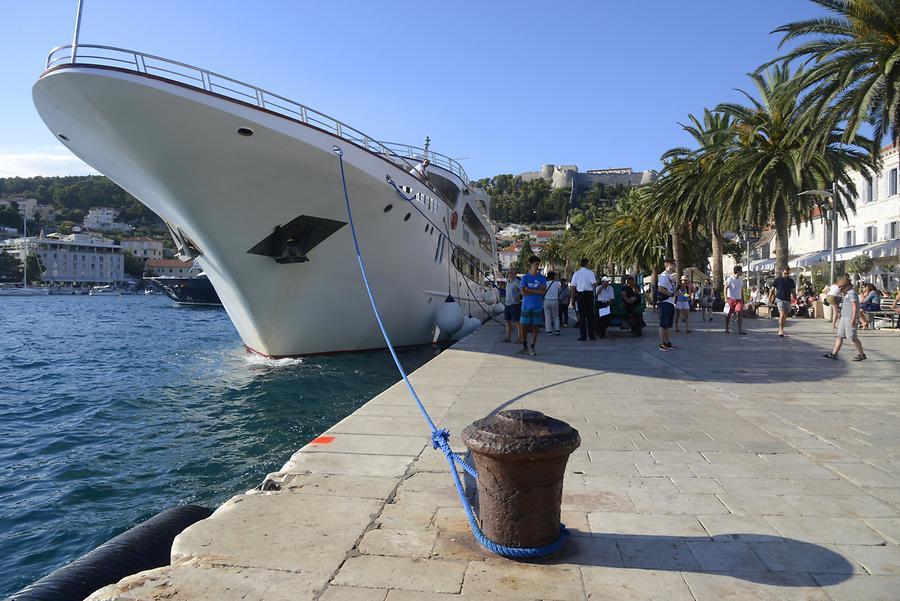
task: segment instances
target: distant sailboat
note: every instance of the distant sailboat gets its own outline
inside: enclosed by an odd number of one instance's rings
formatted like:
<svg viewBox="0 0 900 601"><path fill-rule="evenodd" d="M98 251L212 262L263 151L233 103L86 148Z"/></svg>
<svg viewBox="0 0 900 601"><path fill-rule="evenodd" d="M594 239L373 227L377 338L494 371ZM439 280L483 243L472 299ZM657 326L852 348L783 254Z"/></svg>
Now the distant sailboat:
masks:
<svg viewBox="0 0 900 601"><path fill-rule="evenodd" d="M27 220L23 214L23 229L24 251L24 256L23 267L24 265L22 287L11 286L9 287L0 287L0 296L12 296L16 297L27 296L41 296L49 294L49 289L45 287L28 287L27 277L28 249L27 226Z"/></svg>

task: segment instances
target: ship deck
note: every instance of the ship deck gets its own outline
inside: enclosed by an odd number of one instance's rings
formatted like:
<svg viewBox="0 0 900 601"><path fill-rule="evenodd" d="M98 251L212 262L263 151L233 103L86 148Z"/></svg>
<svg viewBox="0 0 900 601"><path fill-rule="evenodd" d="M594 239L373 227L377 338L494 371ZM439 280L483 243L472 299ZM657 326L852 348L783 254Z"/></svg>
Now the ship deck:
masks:
<svg viewBox="0 0 900 601"><path fill-rule="evenodd" d="M385 601L436 600L608 600L659 599L693 601L743 599L895 600L900 580L900 415L896 401L897 331L861 332L870 361L851 364L849 348L838 363L820 358L834 338L823 320L790 320L787 339L777 339L773 320L749 320L749 337L725 336L718 316L715 324L696 324L693 335L676 335L677 351L658 353L653 329L637 339L621 335L591 343L578 343L571 328L558 337L539 337L537 358L515 354L519 345L500 342L499 327L489 324L416 371L411 377L437 425L451 429L453 449L461 451L460 430L474 420L502 408L533 408L569 422L581 432L582 446L569 458L561 512L572 536L560 554L539 561L519 562L492 556L474 543L442 456L431 447L427 429L401 382L379 395L292 456L281 471L267 478L281 489L237 495L177 538L171 565L132 577L95 593L89 601L129 599Z"/></svg>

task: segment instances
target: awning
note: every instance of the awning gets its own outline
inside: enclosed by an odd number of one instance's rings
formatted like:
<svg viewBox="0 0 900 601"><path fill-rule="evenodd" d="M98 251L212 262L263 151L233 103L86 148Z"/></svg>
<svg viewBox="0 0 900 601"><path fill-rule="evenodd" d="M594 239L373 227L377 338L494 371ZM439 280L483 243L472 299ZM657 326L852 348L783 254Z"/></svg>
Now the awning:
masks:
<svg viewBox="0 0 900 601"><path fill-rule="evenodd" d="M829 260L830 256L830 250L825 250L823 251L816 251L802 255L788 262L788 266L791 268L804 267L821 263Z"/></svg>
<svg viewBox="0 0 900 601"><path fill-rule="evenodd" d="M683 271L682 275L688 278L689 281L694 282L702 282L709 278L709 276L699 269L695 267L689 267Z"/></svg>
<svg viewBox="0 0 900 601"><path fill-rule="evenodd" d="M770 258L768 259L763 259L759 260L751 261L748 268L750 272L754 272L771 271L775 266L776 258Z"/></svg>
<svg viewBox="0 0 900 601"><path fill-rule="evenodd" d="M900 239L894 239L892 240L884 241L866 245L863 249L863 253L873 258L892 257L897 257L900 253Z"/></svg>
<svg viewBox="0 0 900 601"><path fill-rule="evenodd" d="M840 248L837 248L835 252L835 257L836 261L844 261L862 255L867 245L863 244L864 245L857 245Z"/></svg>

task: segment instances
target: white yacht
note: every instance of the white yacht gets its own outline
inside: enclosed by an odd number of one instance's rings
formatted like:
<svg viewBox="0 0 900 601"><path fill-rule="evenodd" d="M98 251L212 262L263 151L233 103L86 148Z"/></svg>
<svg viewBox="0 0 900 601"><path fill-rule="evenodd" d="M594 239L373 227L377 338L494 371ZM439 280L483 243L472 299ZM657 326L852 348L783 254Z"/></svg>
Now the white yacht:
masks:
<svg viewBox="0 0 900 601"><path fill-rule="evenodd" d="M45 124L71 151L154 210L168 224L184 258L198 258L248 349L273 357L384 348L360 275L346 212L337 147L342 151L348 191L360 244L373 292L395 346L427 344L439 337L438 309L451 294L465 313L484 320L494 298L482 285L495 268L497 254L489 218L490 200L486 192L471 185L460 163L427 149L381 142L327 115L273 93L187 64L130 50L82 44L51 50L45 69L33 88L34 102Z"/></svg>

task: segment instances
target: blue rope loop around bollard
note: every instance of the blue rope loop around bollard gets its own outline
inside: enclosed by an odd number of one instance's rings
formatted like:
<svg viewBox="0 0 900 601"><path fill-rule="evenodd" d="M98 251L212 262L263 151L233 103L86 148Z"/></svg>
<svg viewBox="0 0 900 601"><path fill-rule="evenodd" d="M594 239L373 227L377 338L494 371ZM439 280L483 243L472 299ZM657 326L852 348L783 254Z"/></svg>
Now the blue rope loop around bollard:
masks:
<svg viewBox="0 0 900 601"><path fill-rule="evenodd" d="M335 144L332 150L339 159L340 173L350 229L362 278L375 318L389 351L402 378L431 431L431 438L433 447L442 451L447 459L454 483L474 537L486 549L501 556L522 559L543 557L557 552L563 545L567 536L565 526L561 524L559 537L553 542L543 547L527 548L507 547L490 540L481 531L455 465L459 465L477 481L477 471L460 456L452 451L449 442L449 430L437 428L408 378L383 323L369 283L357 236L351 208L343 162L343 150ZM405 198L409 201L392 180L389 175L386 180Z"/></svg>

